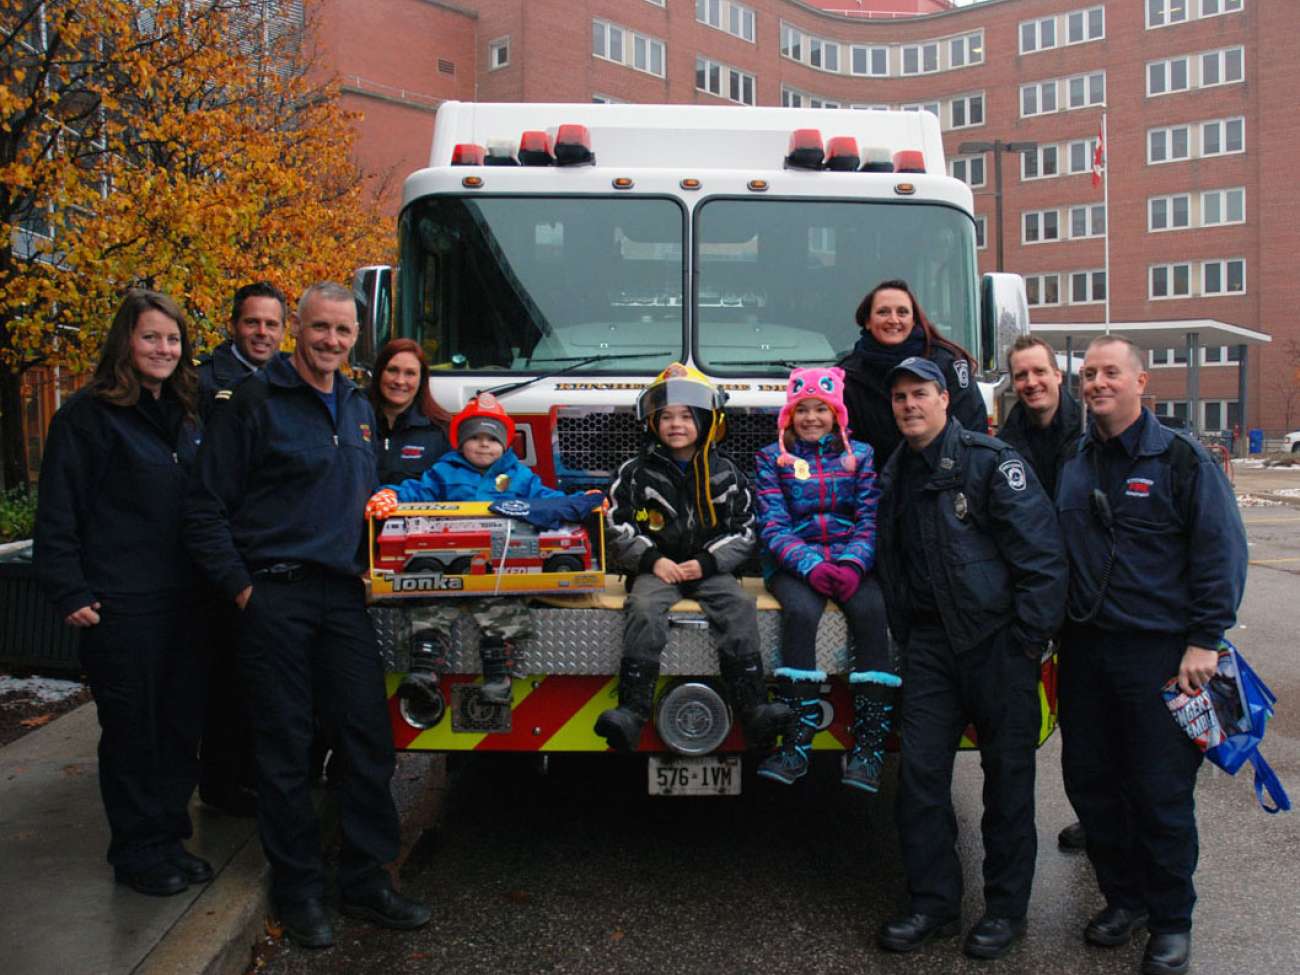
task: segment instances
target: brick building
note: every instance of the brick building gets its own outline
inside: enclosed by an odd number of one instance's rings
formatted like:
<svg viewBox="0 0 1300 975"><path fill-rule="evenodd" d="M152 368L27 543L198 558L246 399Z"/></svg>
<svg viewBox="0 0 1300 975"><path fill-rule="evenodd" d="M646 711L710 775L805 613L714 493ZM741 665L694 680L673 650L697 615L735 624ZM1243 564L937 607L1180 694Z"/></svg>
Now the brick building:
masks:
<svg viewBox="0 0 1300 975"><path fill-rule="evenodd" d="M1121 329L1162 324L1170 346L1151 352L1153 390L1162 411L1186 414L1186 332L1231 340L1234 326L1274 337L1247 354L1247 425L1279 431L1300 426L1300 388L1291 343L1300 344L1300 278L1288 267L1300 241L1300 202L1294 193L1266 193L1269 181L1291 185L1300 136L1290 81L1300 44L1300 4L1239 0L989 0L958 8L943 0L497 0L326 0L326 11L346 25L321 35L334 52L349 100L363 113L364 159L398 176L425 163L433 107L444 98L502 101L613 101L858 107L889 106L934 111L941 118L951 173L971 184L985 244L980 269L995 270L1000 235L1004 267L1026 276L1035 324L1062 347L1067 334L1081 347L1090 327L1102 324L1109 292L1111 322ZM1215 430L1238 422L1238 349L1202 339L1199 426ZM1103 111L1108 116L1110 281L1105 272L1103 191L1091 185L1092 155ZM960 152L963 142L1037 142L1032 153L1003 153L1003 227L997 227L993 152Z"/></svg>

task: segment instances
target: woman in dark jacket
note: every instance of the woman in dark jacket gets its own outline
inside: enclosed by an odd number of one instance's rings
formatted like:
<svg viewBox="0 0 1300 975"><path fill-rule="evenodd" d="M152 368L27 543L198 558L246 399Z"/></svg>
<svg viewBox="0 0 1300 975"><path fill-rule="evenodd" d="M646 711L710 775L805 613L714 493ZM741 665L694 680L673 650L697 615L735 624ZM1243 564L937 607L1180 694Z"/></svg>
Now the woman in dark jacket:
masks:
<svg viewBox="0 0 1300 975"><path fill-rule="evenodd" d="M380 485L398 484L407 479L420 477L450 446L446 433L450 416L435 403L429 389L428 370L422 349L412 339L398 338L387 343L379 354L368 393L378 421L379 433L376 445L378 457L378 475Z"/></svg>
<svg viewBox="0 0 1300 975"><path fill-rule="evenodd" d="M928 320L906 282L890 279L879 284L862 299L854 318L863 332L851 353L840 363L846 372L845 393L851 436L872 446L878 469L882 468L903 439L892 412L887 375L894 366L910 356L922 356L935 362L945 375L950 397L949 414L970 431L987 432L987 411L976 380L974 359L960 346L941 336Z"/></svg>
<svg viewBox="0 0 1300 975"><path fill-rule="evenodd" d="M117 310L91 384L68 400L51 422L41 473L35 537L35 565L42 586L67 623L81 629L80 659L95 699L102 733L99 745L99 782L111 833L107 857L118 881L148 895L171 895L212 878L211 865L185 851L181 842L192 834L187 805L197 781L197 747L202 721L206 664L188 632L193 603L193 570L180 538L180 511L190 468L200 439L196 410L197 382L183 311L168 297L151 291L130 290Z"/></svg>

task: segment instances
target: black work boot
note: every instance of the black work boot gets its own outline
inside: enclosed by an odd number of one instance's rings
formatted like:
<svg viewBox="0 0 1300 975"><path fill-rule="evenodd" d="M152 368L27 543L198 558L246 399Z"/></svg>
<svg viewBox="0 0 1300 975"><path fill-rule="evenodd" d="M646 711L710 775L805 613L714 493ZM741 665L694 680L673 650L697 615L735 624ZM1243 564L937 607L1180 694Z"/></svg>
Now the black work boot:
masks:
<svg viewBox="0 0 1300 975"><path fill-rule="evenodd" d="M594 729L615 751L630 752L637 748L645 722L650 719L660 667L657 662L624 658L621 664L618 692L618 707L604 711L597 719Z"/></svg>
<svg viewBox="0 0 1300 975"><path fill-rule="evenodd" d="M481 697L490 703L507 704L511 702L511 679L510 668L511 646L503 637L486 635L481 637L479 649L483 675L483 683L480 690Z"/></svg>
<svg viewBox="0 0 1300 975"><path fill-rule="evenodd" d="M775 671L778 679L777 694L784 703L789 715L784 724L780 747L760 763L756 774L770 780L789 785L805 775L809 768L811 745L822 716L820 686L826 675L819 671L806 671L781 668ZM789 675L799 675L797 680Z"/></svg>
<svg viewBox="0 0 1300 975"><path fill-rule="evenodd" d="M748 746L756 750L768 750L790 716L790 708L784 703L770 701L761 658L757 653L741 656L720 658L720 669L732 706L736 712Z"/></svg>
<svg viewBox="0 0 1300 975"><path fill-rule="evenodd" d="M853 692L854 715L851 728L855 742L848 753L841 784L872 793L878 792L884 760L884 747L890 728L897 687L865 679L868 675L856 673L850 675L850 682Z"/></svg>

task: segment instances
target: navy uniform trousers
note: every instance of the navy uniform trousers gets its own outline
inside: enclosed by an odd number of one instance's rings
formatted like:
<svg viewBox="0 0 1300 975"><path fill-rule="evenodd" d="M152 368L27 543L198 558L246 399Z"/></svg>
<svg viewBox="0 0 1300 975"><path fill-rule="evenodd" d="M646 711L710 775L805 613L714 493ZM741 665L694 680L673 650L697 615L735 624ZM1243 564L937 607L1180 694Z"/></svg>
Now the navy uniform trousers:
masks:
<svg viewBox="0 0 1300 975"><path fill-rule="evenodd" d="M337 884L344 897L357 896L390 883L382 867L396 858L399 846L399 823L389 784L396 763L389 720L382 663L364 601L363 585L359 579L306 566L292 576L254 576L253 593L240 618L240 672L249 690L256 747L259 833L273 870L272 895L278 907L324 896L324 882L319 827L310 792L314 707L336 733L336 745L349 769L338 789L342 842Z"/></svg>
<svg viewBox="0 0 1300 975"><path fill-rule="evenodd" d="M957 849L957 824L951 794L954 759L964 728L974 724L984 777L982 831L985 855L983 866L985 912L992 917L1017 918L1026 915L1038 847L1034 819L1035 753L1041 718L1038 690L1039 663L1027 657L1006 626L979 645L955 654L941 628L913 624L902 659L902 685L900 779L896 813L912 911L944 919L960 916L963 876Z"/></svg>
<svg viewBox="0 0 1300 975"><path fill-rule="evenodd" d="M1177 674L1186 645L1182 635L1141 632L1115 632L1071 624L1064 633L1060 664L1059 718L1063 737L1062 764L1065 789L1087 835L1087 852L1108 905L1149 912L1148 929L1156 934L1190 931L1195 892L1192 878L1199 854L1194 809L1194 788L1202 755L1170 715L1161 693L1164 683Z"/></svg>

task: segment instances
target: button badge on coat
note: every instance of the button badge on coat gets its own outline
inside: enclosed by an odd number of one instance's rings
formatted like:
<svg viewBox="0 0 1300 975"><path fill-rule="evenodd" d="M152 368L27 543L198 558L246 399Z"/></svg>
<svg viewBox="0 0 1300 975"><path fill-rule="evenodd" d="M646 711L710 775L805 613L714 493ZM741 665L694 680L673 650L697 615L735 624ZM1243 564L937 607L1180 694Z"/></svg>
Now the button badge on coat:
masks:
<svg viewBox="0 0 1300 975"><path fill-rule="evenodd" d="M969 511L969 507L968 500L964 493L959 491L954 497L953 506L954 514L957 519L963 521L967 518Z"/></svg>

